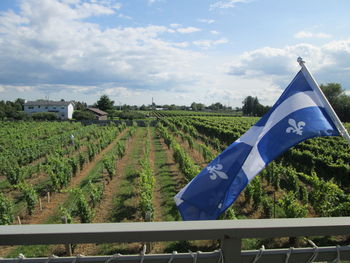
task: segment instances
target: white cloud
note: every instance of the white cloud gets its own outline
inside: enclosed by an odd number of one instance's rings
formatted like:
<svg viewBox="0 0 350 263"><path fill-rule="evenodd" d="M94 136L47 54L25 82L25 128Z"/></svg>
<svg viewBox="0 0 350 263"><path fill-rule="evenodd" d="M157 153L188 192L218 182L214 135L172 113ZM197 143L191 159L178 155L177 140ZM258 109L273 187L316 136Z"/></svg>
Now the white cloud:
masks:
<svg viewBox="0 0 350 263"><path fill-rule="evenodd" d="M308 58L312 57L313 61L312 63L320 65L322 62L322 54L318 48L309 44L300 44L293 46L288 46L284 48L276 48L266 47L248 52L243 53L239 58L237 62L233 63L230 68L230 74L241 76L255 76L274 75L283 76L291 72L297 67L296 60L297 56L301 56L308 61Z"/></svg>
<svg viewBox="0 0 350 263"><path fill-rule="evenodd" d="M185 48L189 46L189 43L185 41L186 42L182 42L172 43L172 46L177 47Z"/></svg>
<svg viewBox="0 0 350 263"><path fill-rule="evenodd" d="M15 87L16 90L20 92L27 92L33 90L33 87L29 86L19 86Z"/></svg>
<svg viewBox="0 0 350 263"><path fill-rule="evenodd" d="M102 4L90 3L84 2L76 7L76 10L79 18L84 18L92 16L106 15L110 15L115 13L115 11L113 8L101 5Z"/></svg>
<svg viewBox="0 0 350 263"><path fill-rule="evenodd" d="M171 26L169 27L173 28L177 28L181 27L181 24L173 23L169 25Z"/></svg>
<svg viewBox="0 0 350 263"><path fill-rule="evenodd" d="M20 86L14 85L0 85L0 92L8 92L12 90L16 90L18 92L22 92L20 93L32 91L35 88L31 86L22 86L18 85Z"/></svg>
<svg viewBox="0 0 350 263"><path fill-rule="evenodd" d="M214 35L216 35L220 34L220 32L213 30L211 30L210 33Z"/></svg>
<svg viewBox="0 0 350 263"><path fill-rule="evenodd" d="M294 36L296 38L330 38L331 36L331 35L323 33L315 33L308 31L301 31L297 32Z"/></svg>
<svg viewBox="0 0 350 263"><path fill-rule="evenodd" d="M151 103L151 97L155 98L157 103L189 105L193 100L209 104L219 101L232 106L241 106L243 98L250 95L258 96L261 103L271 105L291 80L299 68L295 58L302 56L319 83L338 82L345 88L350 86L348 75L350 68L350 39L330 42L322 46L303 44L281 47L265 47L246 52L240 56L232 57L217 51L215 57L205 50L230 42L225 38L216 37L217 31L209 31L216 40L206 39L194 39L195 35L181 35L200 31L202 29L178 24L163 26L156 25L125 27L117 25L105 28L89 21L91 16L116 16L121 15L114 1L90 1L84 6L82 1L64 0L24 0L20 6L20 11L0 12L0 91L3 97L35 99L50 95L50 99L83 100L93 104L101 94L110 94L113 100L138 105ZM166 39L169 33L178 34L172 40ZM193 51L194 45L203 51ZM231 1L219 1L223 3L234 3Z"/></svg>
<svg viewBox="0 0 350 263"><path fill-rule="evenodd" d="M216 9L217 8L222 9L233 8L239 3L247 3L251 1L249 0L221 0L223 1L218 1L210 5L210 10Z"/></svg>
<svg viewBox="0 0 350 263"><path fill-rule="evenodd" d="M38 0L29 0L27 1L22 1L20 6L21 10L21 15L24 17L29 18L32 24L39 25L43 26L50 22L54 22L58 19L65 17L66 20L75 20L89 17L94 16L107 15L111 15L115 13L115 6L110 5L109 3L99 2L98 3L80 2L73 4L51 0L42 1Z"/></svg>
<svg viewBox="0 0 350 263"><path fill-rule="evenodd" d="M210 24L214 23L216 21L213 19L198 19L199 22Z"/></svg>
<svg viewBox="0 0 350 263"><path fill-rule="evenodd" d="M177 32L184 34L188 34L200 31L202 30L200 28L192 27L185 27L183 28L177 28Z"/></svg>
<svg viewBox="0 0 350 263"><path fill-rule="evenodd" d="M103 90L101 93L101 94L105 94L110 96L113 97L130 97L139 95L140 93L136 91L136 92L125 87L111 87L113 88L108 88Z"/></svg>
<svg viewBox="0 0 350 263"><path fill-rule="evenodd" d="M73 91L75 93L91 93L93 91L98 89L98 87L94 86L87 86L71 85L59 85L60 89L65 89L69 91Z"/></svg>
<svg viewBox="0 0 350 263"><path fill-rule="evenodd" d="M20 15L10 12L0 12L0 30L3 36L0 41L0 58L2 62L0 66L0 78L3 82L15 85L22 83L31 83L42 84L44 88L51 84L81 86L91 86L102 83L128 83L128 88L140 88L147 87L152 89L171 88L181 82L195 82L196 75L190 66L201 54L188 50L183 49L189 44L185 42L170 42L161 39L160 35L172 30L164 26L151 25L143 27L118 27L103 29L96 24L90 23L81 19L91 16L102 14L108 15L114 9L109 9L108 5L96 4L105 2L88 3L90 5L79 4L71 5L52 0L43 1L35 0L22 1ZM201 29L191 27L177 28L182 33L196 32ZM94 91L90 89L85 91Z"/></svg>
<svg viewBox="0 0 350 263"><path fill-rule="evenodd" d="M231 64L229 68L229 74L242 78L251 79L270 79L275 85L283 87L288 83L296 72L300 68L296 61L297 57L301 56L306 62L306 64L319 83L339 82L344 87L350 87L350 81L347 74L350 69L350 38L349 40L335 41L329 43L322 46L316 46L308 44L300 44L292 46L287 46L283 48L275 48L267 47L247 52L242 55Z"/></svg>
<svg viewBox="0 0 350 263"><path fill-rule="evenodd" d="M161 2L165 0L148 0L148 4L151 5L157 2Z"/></svg>
<svg viewBox="0 0 350 263"><path fill-rule="evenodd" d="M201 40L193 41L192 43L195 45L204 49L207 49L213 46L221 44L225 44L228 43L228 40L224 38L216 40Z"/></svg>
<svg viewBox="0 0 350 263"><path fill-rule="evenodd" d="M117 15L119 16L118 17L123 19L132 20L132 17L125 15L121 13Z"/></svg>

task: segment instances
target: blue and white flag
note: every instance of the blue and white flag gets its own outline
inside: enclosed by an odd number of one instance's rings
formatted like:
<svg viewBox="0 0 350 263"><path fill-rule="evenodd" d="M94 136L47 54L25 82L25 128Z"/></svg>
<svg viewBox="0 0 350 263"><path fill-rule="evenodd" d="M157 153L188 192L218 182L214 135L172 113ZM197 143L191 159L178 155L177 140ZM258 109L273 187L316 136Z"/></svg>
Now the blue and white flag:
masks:
<svg viewBox="0 0 350 263"><path fill-rule="evenodd" d="M215 219L227 209L236 199L249 182L268 164L284 152L296 144L312 137L340 135L326 105L328 103L315 88L311 78L302 68L268 113L263 116L258 122L220 154L177 194L174 198L183 219L188 220L206 220Z"/></svg>

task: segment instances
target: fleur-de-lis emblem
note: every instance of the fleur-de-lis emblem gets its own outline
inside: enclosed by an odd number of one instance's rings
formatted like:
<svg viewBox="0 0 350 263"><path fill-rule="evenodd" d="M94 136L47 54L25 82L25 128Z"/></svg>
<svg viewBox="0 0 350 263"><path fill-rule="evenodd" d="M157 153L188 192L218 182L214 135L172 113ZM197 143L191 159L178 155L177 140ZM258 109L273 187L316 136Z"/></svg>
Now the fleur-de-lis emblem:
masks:
<svg viewBox="0 0 350 263"><path fill-rule="evenodd" d="M222 179L228 179L228 177L226 173L220 170L224 169L223 168L223 165L219 164L217 164L213 166L208 166L207 169L209 171L210 177L211 180L215 180L218 176L219 177Z"/></svg>
<svg viewBox="0 0 350 263"><path fill-rule="evenodd" d="M303 130L302 132L304 126L306 125L305 122L301 121L297 123L296 122L294 119L289 119L288 122L290 126L291 124L291 127L288 127L286 130L287 133L291 133L291 132L295 133L299 135L302 135Z"/></svg>

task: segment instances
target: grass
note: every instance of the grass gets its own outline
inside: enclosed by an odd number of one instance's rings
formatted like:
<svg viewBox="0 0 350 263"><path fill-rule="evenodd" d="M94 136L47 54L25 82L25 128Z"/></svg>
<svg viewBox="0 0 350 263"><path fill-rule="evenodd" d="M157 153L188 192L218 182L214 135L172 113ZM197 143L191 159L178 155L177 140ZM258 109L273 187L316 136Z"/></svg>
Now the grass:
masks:
<svg viewBox="0 0 350 263"><path fill-rule="evenodd" d="M112 213L110 217L111 222L131 221L137 219L138 204L137 195L138 191L136 185L136 178L138 177L137 168L142 155L143 135L145 132L145 128L138 128L135 135L134 141L133 143L138 147L133 147L128 158L128 162L125 167L124 174L121 179L119 188L118 192L113 201L115 209Z"/></svg>
<svg viewBox="0 0 350 263"><path fill-rule="evenodd" d="M174 179L175 174L169 170L169 163L167 159L167 155L163 148L160 138L155 134L155 129L152 129L152 135L154 144L155 156L155 161L154 165L157 172L156 177L159 184L163 201L162 206L165 221L176 221L180 220L180 216L178 210L176 206L173 198L177 192L178 187L177 183Z"/></svg>
<svg viewBox="0 0 350 263"><path fill-rule="evenodd" d="M139 160L141 160L143 153L144 137L147 128L142 128L138 127L136 131L133 140L134 146L126 157L127 161L124 171L124 176L121 177L118 192L113 200L113 206L114 208L111 212L109 222L118 222L139 221L141 217L139 213L138 184L138 174ZM98 254L103 254L101 255L120 253L126 254L131 253L138 253L140 248L138 243L129 244L123 243L119 244L101 244L98 249Z"/></svg>
<svg viewBox="0 0 350 263"><path fill-rule="evenodd" d="M24 255L29 258L30 257L46 257L48 256L48 252L52 246L48 245L30 245L28 246L21 246L17 247L10 252L6 257L10 258L14 258L18 257L20 253Z"/></svg>

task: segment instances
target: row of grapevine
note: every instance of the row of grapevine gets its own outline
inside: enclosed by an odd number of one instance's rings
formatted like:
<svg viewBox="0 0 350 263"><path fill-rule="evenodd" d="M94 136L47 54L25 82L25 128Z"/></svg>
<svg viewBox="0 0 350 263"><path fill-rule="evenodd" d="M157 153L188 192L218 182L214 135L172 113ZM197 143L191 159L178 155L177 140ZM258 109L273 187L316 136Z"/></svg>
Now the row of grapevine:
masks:
<svg viewBox="0 0 350 263"><path fill-rule="evenodd" d="M156 128L160 135L164 140L168 147L172 149L175 161L179 164L181 170L185 177L188 181L192 180L200 171L200 170L199 166L195 164L191 158L176 141L173 137L163 125L159 122L158 123Z"/></svg>
<svg viewBox="0 0 350 263"><path fill-rule="evenodd" d="M350 164L349 166L350 158L350 150L348 146L343 147L337 146L329 147L329 153L325 151L322 153L318 151L313 151L313 149L309 146L305 150L304 145L315 145L316 149L323 145L319 139L323 139L325 138L318 138L318 139L314 139L310 142L304 143L299 146L288 151L283 157L283 161L295 167L300 171L309 174L315 171L317 175L323 178L328 180L332 178L339 184L349 189L350 187ZM329 141L335 140L342 141L342 138L328 138Z"/></svg>
<svg viewBox="0 0 350 263"><path fill-rule="evenodd" d="M1 151L0 156L0 162L8 161L18 163L18 165L22 166L44 156L57 149L57 146L68 146L72 144L71 135L74 134L75 140L78 141L85 137L86 133L94 129L94 127L83 126L79 123L59 122L48 122L50 123L42 122L22 122L18 123L6 122L1 122L2 128L0 132L0 147Z"/></svg>
<svg viewBox="0 0 350 263"><path fill-rule="evenodd" d="M169 110L165 111L154 111L149 114L156 117L184 117L201 116L205 116L212 117L216 116L225 117L234 117L239 116L242 114L239 112L215 112L195 111L175 110Z"/></svg>
<svg viewBox="0 0 350 263"><path fill-rule="evenodd" d="M154 214L153 200L154 198L153 194L154 190L155 180L154 174L151 167L150 158L150 142L148 139L145 143L143 154L143 158L140 161L140 169L138 173L139 177L139 183L140 205L140 209L145 220L153 220ZM147 128L147 133L145 137L148 137L149 130Z"/></svg>
<svg viewBox="0 0 350 263"><path fill-rule="evenodd" d="M340 137L326 137L322 138L318 138L310 139L298 145L284 154L283 158L287 165L291 165L300 171L309 174L312 172L316 172L318 176L327 179L335 178L337 184L347 187L350 187L350 168L349 164L350 158L350 149L346 141ZM253 124L252 119L250 119L246 123L244 118L233 118L224 120L220 120L220 118L187 118L185 121L178 118L167 118L175 123L180 127L184 127L185 122L187 126L192 122L199 132L215 137L215 136L221 140L224 140L220 134L223 132L227 134L224 130L228 129L238 132L237 136L228 137L228 143L231 143L244 132ZM214 131L210 132L211 128L218 131L216 134ZM221 129L224 124L227 128Z"/></svg>
<svg viewBox="0 0 350 263"><path fill-rule="evenodd" d="M337 186L343 184L348 185L346 178L349 160L348 155L349 150L339 151L340 147L347 146L345 141L341 137L331 138L328 137L309 140L289 151L279 160L270 164L260 175L254 179L244 192L246 203L252 203L254 209L262 208L262 214L266 217L271 217L273 208L279 210L279 216L292 217L300 217L305 216L310 213L315 213L320 216L336 216L349 214L349 200L347 194ZM176 131L176 126L185 131L191 130L191 128L183 128L189 125L190 121L177 118L167 118L165 123L171 122L169 126L183 139L189 140L185 134ZM271 196L272 192L262 188L267 184L273 186L275 191L280 191L278 199L276 203ZM314 178L312 183L305 181L305 178ZM300 158L292 158L296 153L300 155ZM317 176L327 179L334 178L330 181L326 181ZM333 181L339 179L338 185L336 185ZM323 156L328 153L327 148L329 149L330 156ZM298 168L299 172L290 166ZM338 189L337 195L334 189ZM304 178L304 183L300 178Z"/></svg>
<svg viewBox="0 0 350 263"><path fill-rule="evenodd" d="M0 167L0 174L6 177L10 184L12 185L16 184L25 179L31 177L34 173L47 172L45 171L41 171L47 162L50 157L50 155L53 156L57 155L62 157L65 156L71 156L74 152L79 150L81 152L85 145L89 145L92 143L102 145L100 146L105 147L109 139L104 136L104 129L106 128L101 129L100 126L93 125L74 131L77 135L74 141L74 144L65 145L58 142L52 146L51 144L52 149L49 154L46 155L46 161L44 158L41 162L34 166L29 165L23 166L18 163L16 159L9 158L5 159L3 155L2 164ZM76 160L72 157L72 160L73 171L75 174L76 166ZM84 162L84 157L80 155L80 163ZM98 141L101 137L105 138L101 141ZM93 157L94 153L90 156ZM51 126L51 123L47 124Z"/></svg>
<svg viewBox="0 0 350 263"><path fill-rule="evenodd" d="M11 191L12 196L13 196L17 199L13 200L17 203L21 200L25 200L27 209L29 215L31 215L38 201L39 194L44 195L48 191L60 191L66 187L67 187L72 177L76 175L78 171L82 169L84 164L92 157L99 153L101 150L109 145L120 131L125 128L125 125L118 127L113 126L99 127L102 132L96 132L90 133L90 141L94 140L94 144L88 144L87 152L81 151L71 155L64 155L65 152L60 150L46 157L46 160L40 166L42 174L40 178L42 178L41 181L37 181L35 186L25 182L26 177L20 172L26 168L20 167L15 167L18 173L16 179L10 182L13 186L8 189L17 189L18 194L14 195L15 191ZM8 202L12 202L11 198L7 198ZM96 129L99 126L95 126Z"/></svg>
<svg viewBox="0 0 350 263"><path fill-rule="evenodd" d="M162 119L162 123L166 126L170 128L175 134L175 135L179 136L182 140L184 142L186 141L191 149L195 148L198 152L202 155L205 162L208 163L213 160L216 156L217 152L207 145L208 143L207 138L203 138L192 125L188 124L185 123L178 118L170 118L166 119ZM201 140L205 142L203 143L197 143L196 140Z"/></svg>

